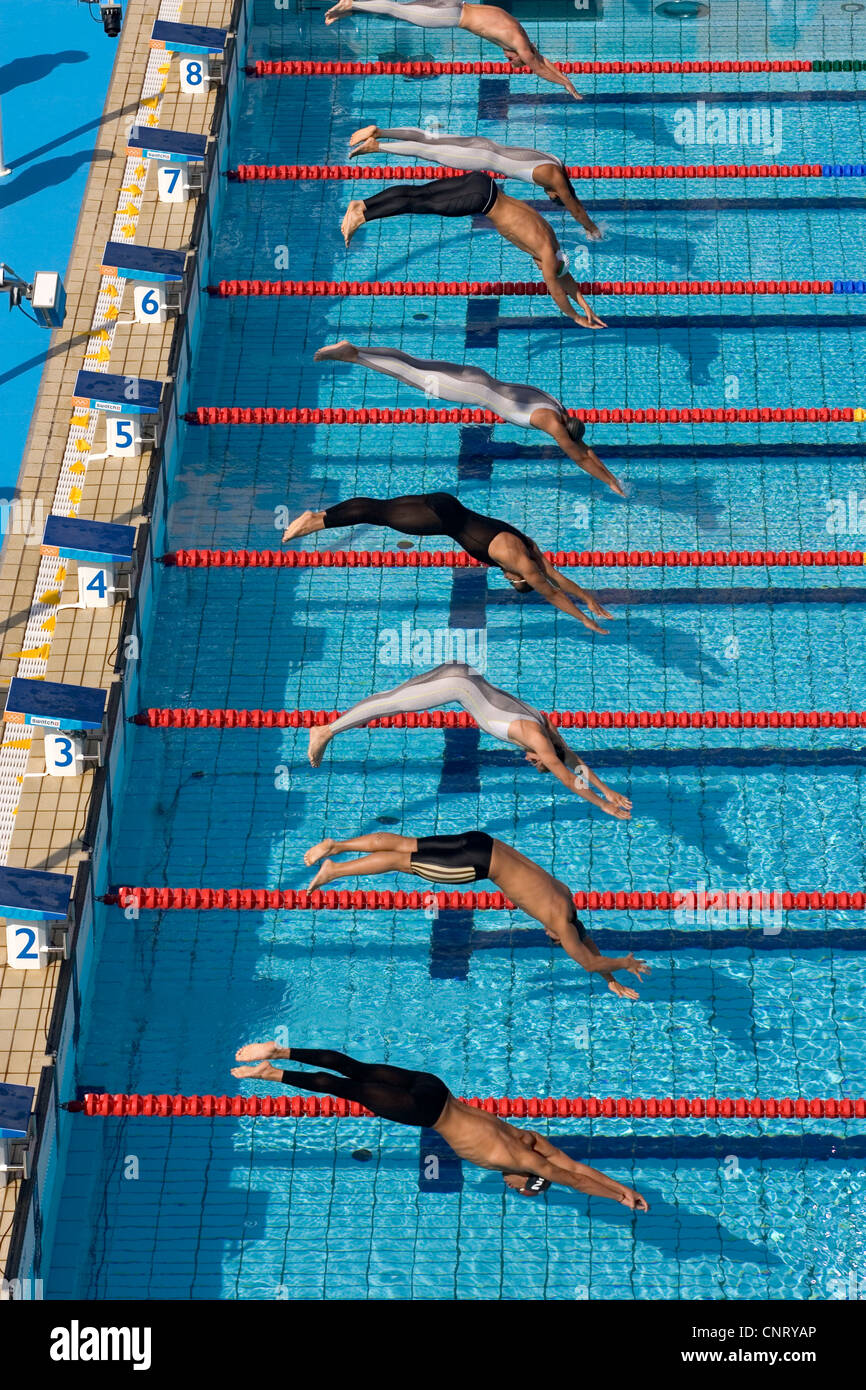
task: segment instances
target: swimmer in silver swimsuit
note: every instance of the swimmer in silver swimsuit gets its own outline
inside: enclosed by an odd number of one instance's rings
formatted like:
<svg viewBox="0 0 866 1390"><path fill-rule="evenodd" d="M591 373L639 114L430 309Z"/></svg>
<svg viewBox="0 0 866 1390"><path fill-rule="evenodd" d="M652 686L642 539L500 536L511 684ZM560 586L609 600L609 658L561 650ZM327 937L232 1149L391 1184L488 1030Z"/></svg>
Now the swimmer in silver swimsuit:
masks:
<svg viewBox="0 0 866 1390"><path fill-rule="evenodd" d="M471 365L414 358L398 350L371 346L359 348L347 340L317 350L314 360L338 360L361 365L397 379L424 392L426 396L475 406L492 411L508 422L523 428L533 427L551 436L567 456L591 476L605 483L619 496L626 496L622 485L584 441L585 425L569 414L560 401L542 390L524 384L500 382L482 369Z"/></svg>
<svg viewBox="0 0 866 1390"><path fill-rule="evenodd" d="M479 172L492 171L543 188L552 202L562 205L583 228L590 240L598 240L603 236L578 199L562 161L557 157L535 149L502 145L482 136L460 137L444 133L431 133L419 128L380 129L373 124L354 132L350 141L350 157L378 153L431 160L446 167Z"/></svg>
<svg viewBox="0 0 866 1390"><path fill-rule="evenodd" d="M458 0L339 0L325 13L325 23L331 25L350 13L378 14L402 20L428 29L461 28L502 48L513 67L525 66L538 77L565 88L575 100L582 99L570 79L542 55L515 18L499 6L475 3L462 3Z"/></svg>
<svg viewBox="0 0 866 1390"><path fill-rule="evenodd" d="M551 772L564 786L604 812L624 821L631 818L632 802L603 783L568 745L547 717L532 706L497 688L465 663L450 662L412 678L397 687L368 697L349 709L330 725L310 728L308 756L313 767L319 767L327 744L339 733L364 726L376 719L399 713L418 712L455 704L471 715L482 730L500 741L512 743L525 750L526 760L540 772Z"/></svg>

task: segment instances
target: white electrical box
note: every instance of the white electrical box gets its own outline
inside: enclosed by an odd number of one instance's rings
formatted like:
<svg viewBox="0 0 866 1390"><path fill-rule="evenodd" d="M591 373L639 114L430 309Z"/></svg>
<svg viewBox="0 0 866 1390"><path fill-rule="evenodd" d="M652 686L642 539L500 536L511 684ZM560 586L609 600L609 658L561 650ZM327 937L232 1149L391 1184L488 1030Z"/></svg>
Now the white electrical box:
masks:
<svg viewBox="0 0 866 1390"><path fill-rule="evenodd" d="M60 275L55 272L37 272L34 277L31 300L36 315L43 326L51 328L61 327L64 321L66 298L64 285Z"/></svg>

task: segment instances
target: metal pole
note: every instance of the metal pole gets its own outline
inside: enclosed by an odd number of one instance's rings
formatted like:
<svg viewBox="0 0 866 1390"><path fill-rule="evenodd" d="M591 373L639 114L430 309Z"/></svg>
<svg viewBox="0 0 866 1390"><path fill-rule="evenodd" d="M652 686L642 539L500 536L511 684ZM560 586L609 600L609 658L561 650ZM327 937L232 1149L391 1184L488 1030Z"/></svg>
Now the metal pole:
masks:
<svg viewBox="0 0 866 1390"><path fill-rule="evenodd" d="M6 166L3 157L2 119L2 110L0 110L0 177L8 176L13 171L8 167Z"/></svg>

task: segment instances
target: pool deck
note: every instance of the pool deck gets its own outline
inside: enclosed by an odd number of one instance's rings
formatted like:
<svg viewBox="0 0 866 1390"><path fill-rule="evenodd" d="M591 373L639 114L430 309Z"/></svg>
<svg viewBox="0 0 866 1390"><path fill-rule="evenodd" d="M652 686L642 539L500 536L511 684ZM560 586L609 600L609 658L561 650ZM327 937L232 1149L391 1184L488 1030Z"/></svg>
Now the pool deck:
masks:
<svg viewBox="0 0 866 1390"><path fill-rule="evenodd" d="M67 312L64 328L53 333L19 478L19 498L34 505L33 535L9 534L0 571L0 601L4 636L0 665L0 683L18 674L105 688L121 678L114 672L114 652L120 637L124 608L58 611L37 654L33 647L31 611L39 577L42 521L52 510L69 445L72 389L96 321L103 249L111 235L118 208L129 203L124 188L131 110L142 99L154 20L159 16L227 29L233 5L228 0L126 0L123 27L107 97L100 142L114 157L91 165L66 278ZM0 797L5 808L17 800L6 862L10 865L72 874L88 853L81 843L94 776L35 780L18 794L20 772L8 765L0 765ZM8 969L4 949L0 967L0 1074L5 1081L37 1087L46 1058L45 1047L59 964L37 972ZM77 475L82 494L67 510L84 518L137 525L145 519L141 507L152 455L145 451L139 458L92 461ZM165 379L176 320L170 317L164 326L115 326L105 369L126 375ZM136 222L135 243L176 248L188 245L197 202L166 205L157 200L155 172L149 170ZM210 131L216 87L204 98L181 94L174 59L165 91L150 100L160 126L198 133ZM5 1268L17 1183L0 1189L0 1272ZM75 567L61 584L60 604L77 601ZM35 737L28 756L27 773L42 770L42 739ZM21 748L22 729L6 725L1 752ZM100 419L89 445L96 454L104 451L104 425ZM119 300L122 316L131 314L131 290Z"/></svg>

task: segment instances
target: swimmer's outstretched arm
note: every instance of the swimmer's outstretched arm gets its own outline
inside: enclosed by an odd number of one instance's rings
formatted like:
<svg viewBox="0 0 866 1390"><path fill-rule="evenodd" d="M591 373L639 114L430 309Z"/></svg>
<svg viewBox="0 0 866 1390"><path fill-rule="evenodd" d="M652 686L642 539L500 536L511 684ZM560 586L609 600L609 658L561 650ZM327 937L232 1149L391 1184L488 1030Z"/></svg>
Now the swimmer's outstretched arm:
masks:
<svg viewBox="0 0 866 1390"><path fill-rule="evenodd" d="M605 1197L637 1210L645 1211L649 1208L644 1198L634 1190L591 1167L572 1159L543 1136L534 1131L527 1131L533 1135L534 1143L532 1153L557 1174L551 1181L566 1184L590 1195ZM551 1177L548 1171L538 1173L543 1177ZM573 1180L568 1181L566 1175Z"/></svg>
<svg viewBox="0 0 866 1390"><path fill-rule="evenodd" d="M619 819L631 819L632 801L612 789L599 778L578 755L569 750L567 757L568 765L578 771L575 788L578 793L607 813ZM601 799L588 789L590 784L601 792Z"/></svg>
<svg viewBox="0 0 866 1390"><path fill-rule="evenodd" d="M515 568L515 572L551 605L577 619L589 629L602 635L607 635L607 630L581 612L572 599L547 577L537 564L528 559L523 566ZM578 591L592 612L604 616L608 616L603 608L588 594Z"/></svg>
<svg viewBox="0 0 866 1390"><path fill-rule="evenodd" d="M559 263L555 251L551 248L538 262L543 278L550 294L560 311L578 325L592 329L600 329L608 326L594 311L582 294L571 275L558 276ZM571 302L573 297L583 310L583 316L575 310Z"/></svg>
<svg viewBox="0 0 866 1390"><path fill-rule="evenodd" d="M589 447L572 439L561 417L552 409L542 408L533 412L530 421L531 425L551 436L567 456L591 476L603 481L619 496L626 496L623 487L615 476Z"/></svg>
<svg viewBox="0 0 866 1390"><path fill-rule="evenodd" d="M561 574L542 554L541 564L549 583L564 595L572 595L587 606L594 615L608 619L612 619L613 615L606 610L591 592L584 590L566 576Z"/></svg>
<svg viewBox="0 0 866 1390"><path fill-rule="evenodd" d="M602 233L598 226L591 219L584 206L577 197L568 177L560 167L554 165L555 171L550 180L553 189L562 205L587 234L588 239L595 241L602 239Z"/></svg>
<svg viewBox="0 0 866 1390"><path fill-rule="evenodd" d="M576 928L572 923L556 933L556 938L568 956L589 973L601 973L616 996L635 1000L639 997L635 991L612 979L614 971L624 970L636 976L640 982L643 973L650 973L645 961L636 959L631 952L626 957L610 958L602 955L593 939L587 935L581 940Z"/></svg>

